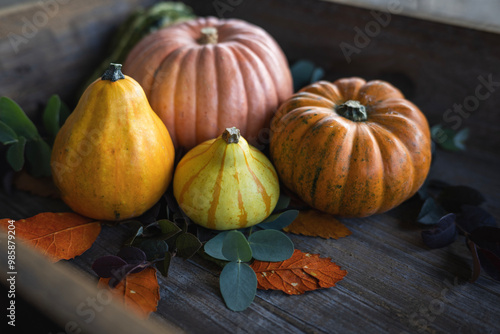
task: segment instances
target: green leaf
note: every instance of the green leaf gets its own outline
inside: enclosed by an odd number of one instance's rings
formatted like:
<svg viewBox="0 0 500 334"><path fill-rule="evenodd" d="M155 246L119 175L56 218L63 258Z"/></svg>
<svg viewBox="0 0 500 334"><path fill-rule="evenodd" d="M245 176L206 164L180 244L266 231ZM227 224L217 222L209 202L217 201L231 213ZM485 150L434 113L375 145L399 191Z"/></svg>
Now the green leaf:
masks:
<svg viewBox="0 0 500 334"><path fill-rule="evenodd" d="M4 122L0 121L0 142L5 145L6 145L18 142L18 137L12 128L11 128L6 124Z"/></svg>
<svg viewBox="0 0 500 334"><path fill-rule="evenodd" d="M428 225L433 224L437 224L440 219L447 213L432 197L428 197L424 202L417 218L417 222Z"/></svg>
<svg viewBox="0 0 500 334"><path fill-rule="evenodd" d="M16 102L6 97L0 97L0 120L9 126L18 136L22 136L27 139L34 140L40 138L37 130L35 126Z"/></svg>
<svg viewBox="0 0 500 334"><path fill-rule="evenodd" d="M469 134L469 129L467 128L461 129L460 131L456 131L450 128L444 128L441 124L437 124L431 128L431 134L433 141L437 143L442 149L454 152L460 151L466 149L465 142L468 138Z"/></svg>
<svg viewBox="0 0 500 334"><path fill-rule="evenodd" d="M28 141L26 145L26 157L29 163L29 171L31 175L35 177L50 176L51 174L50 160L51 156L51 148L43 139L37 139L39 140Z"/></svg>
<svg viewBox="0 0 500 334"><path fill-rule="evenodd" d="M54 138L57 134L60 128L59 122L60 116L61 105L61 101L58 95L52 95L49 100L44 110L42 120L43 120L43 124L47 132Z"/></svg>
<svg viewBox="0 0 500 334"><path fill-rule="evenodd" d="M126 224L130 226L133 230L134 232L133 237L132 235L129 239L128 238L124 244L126 246L131 246L134 242L136 238L142 236L144 229L143 225L140 221L136 220L129 220L127 221L121 222L121 224Z"/></svg>
<svg viewBox="0 0 500 334"><path fill-rule="evenodd" d="M264 230L258 231L250 235L248 241L252 250L253 259L254 258L261 261L283 261L288 259L293 255L294 249L293 242L283 233L279 231L270 229L271 230Z"/></svg>
<svg viewBox="0 0 500 334"><path fill-rule="evenodd" d="M187 259L191 257L201 248L202 244L194 234L188 233L181 233L176 239L176 243L177 255L182 258Z"/></svg>
<svg viewBox="0 0 500 334"><path fill-rule="evenodd" d="M255 273L251 267L245 263L235 262L229 262L223 269L220 276L220 289L224 300L228 308L234 311L243 311L252 303L255 297L257 285L257 278Z"/></svg>
<svg viewBox="0 0 500 334"><path fill-rule="evenodd" d="M71 111L67 105L62 101L61 102L59 117L59 127L62 127L67 119L71 113Z"/></svg>
<svg viewBox="0 0 500 334"><path fill-rule="evenodd" d="M204 251L210 256L217 259L226 261L228 260L222 253L222 249L224 240L228 232L224 232L220 233L219 234L208 241L204 246Z"/></svg>
<svg viewBox="0 0 500 334"><path fill-rule="evenodd" d="M147 257L148 261L152 261L156 259L161 258L167 251L168 253L168 245L165 241L161 240L148 239L144 239L139 243L138 248L139 248L144 251Z"/></svg>
<svg viewBox="0 0 500 334"><path fill-rule="evenodd" d="M262 222L255 226L264 229L271 229L280 230L289 225L298 217L299 211L297 210L288 210L281 213L275 214L270 216Z"/></svg>
<svg viewBox="0 0 500 334"><path fill-rule="evenodd" d="M290 197L282 193L281 193L278 199L278 201L274 209L275 213L277 211L282 211L286 209L289 206L291 199Z"/></svg>
<svg viewBox="0 0 500 334"><path fill-rule="evenodd" d="M296 92L303 87L308 85L312 82L313 74L315 74L314 77L315 78L319 75L315 72L316 66L312 61L308 60L300 60L292 65L291 70L293 80L294 92Z"/></svg>
<svg viewBox="0 0 500 334"><path fill-rule="evenodd" d="M233 230L229 231L225 237L222 248L222 255L230 261L239 261L246 262L252 260L252 252L249 244L247 240L243 234L238 231Z"/></svg>
<svg viewBox="0 0 500 334"><path fill-rule="evenodd" d="M18 142L15 143L10 146L7 151L7 160L10 165L14 170L15 171L19 171L23 168L24 162L24 155L26 140L24 137L20 136L18 139Z"/></svg>
<svg viewBox="0 0 500 334"><path fill-rule="evenodd" d="M312 83L316 82L320 80L324 77L325 72L323 69L323 68L318 67L316 68L315 68L311 76L310 82Z"/></svg>
<svg viewBox="0 0 500 334"><path fill-rule="evenodd" d="M162 220L157 221L159 228L160 226L161 232L161 236L163 240L165 240L172 237L176 235L182 231L175 223L166 219L162 219Z"/></svg>
<svg viewBox="0 0 500 334"><path fill-rule="evenodd" d="M468 128L465 128L457 132L453 138L453 142L455 146L456 147L461 150L465 150L466 149L465 142L468 139L470 131Z"/></svg>
<svg viewBox="0 0 500 334"><path fill-rule="evenodd" d="M170 253L168 252L166 252L164 256L164 260L160 261L156 263L156 267L164 277L167 277L168 275L168 271L171 263L172 257Z"/></svg>

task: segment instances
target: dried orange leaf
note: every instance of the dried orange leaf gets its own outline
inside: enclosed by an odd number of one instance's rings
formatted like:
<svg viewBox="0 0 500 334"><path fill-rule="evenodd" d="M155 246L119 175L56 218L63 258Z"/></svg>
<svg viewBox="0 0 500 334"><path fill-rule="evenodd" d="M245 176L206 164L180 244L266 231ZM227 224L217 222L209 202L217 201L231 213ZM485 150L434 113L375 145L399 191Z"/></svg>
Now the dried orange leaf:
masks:
<svg viewBox="0 0 500 334"><path fill-rule="evenodd" d="M150 313L156 311L158 302L160 298L159 286L156 271L154 268L149 267L142 271L141 272L127 275L115 288L109 288L109 282L110 278L100 278L98 285L99 288L105 288L111 291L117 302L121 303L124 307L137 313L139 317L146 319Z"/></svg>
<svg viewBox="0 0 500 334"><path fill-rule="evenodd" d="M50 198L60 198L60 194L59 191L53 182L51 178L47 177L41 178L36 178L30 175L24 170L15 175L13 182L14 186L18 189L32 194L38 196Z"/></svg>
<svg viewBox="0 0 500 334"><path fill-rule="evenodd" d="M296 249L290 259L280 262L276 262L254 261L251 266L256 273L258 281L258 288L266 290L271 289L276 290L280 290L290 295L302 294L306 291L317 290L315 289L332 287L346 275L347 271L343 270L329 258L322 258L317 254L304 253Z"/></svg>
<svg viewBox="0 0 500 334"><path fill-rule="evenodd" d="M92 219L73 213L50 213L48 212L39 214L30 218L15 221L15 237L22 239L42 253L46 255L54 262L64 259L70 259L82 254L91 247L99 234L101 229L100 223ZM9 219L0 219L0 227L7 229L9 224Z"/></svg>
<svg viewBox="0 0 500 334"><path fill-rule="evenodd" d="M305 211L300 211L298 217L288 226L283 229L286 232L305 235L308 236L316 236L324 238L331 238L336 239L350 235L352 232L347 227L334 217L328 214L315 210L309 210Z"/></svg>

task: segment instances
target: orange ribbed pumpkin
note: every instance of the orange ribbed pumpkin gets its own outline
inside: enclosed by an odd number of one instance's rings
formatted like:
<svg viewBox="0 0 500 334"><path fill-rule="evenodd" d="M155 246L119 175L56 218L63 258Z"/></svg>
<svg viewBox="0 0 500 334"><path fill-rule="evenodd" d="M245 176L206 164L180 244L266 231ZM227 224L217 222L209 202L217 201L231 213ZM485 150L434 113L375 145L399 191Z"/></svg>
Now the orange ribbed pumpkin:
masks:
<svg viewBox="0 0 500 334"><path fill-rule="evenodd" d="M339 79L333 83L322 81L304 88L284 103L277 112L272 121L270 151L273 162L283 183L314 208L336 215L355 217L361 217L384 212L398 205L413 195L423 183L429 171L431 160L431 143L429 126L425 117L415 105L405 99L400 91L388 83L381 81L366 81L360 78Z"/></svg>
<svg viewBox="0 0 500 334"><path fill-rule="evenodd" d="M284 54L273 38L261 28L243 21L234 19L222 20L215 18L200 18L174 25L151 34L138 43L129 54L124 64L124 71L142 85L152 107L168 128L175 146L189 149L200 143L218 136L228 127L234 126L240 129L242 135L252 144L256 143L262 129L267 127L274 112L283 101L291 96L293 91L291 74Z"/></svg>

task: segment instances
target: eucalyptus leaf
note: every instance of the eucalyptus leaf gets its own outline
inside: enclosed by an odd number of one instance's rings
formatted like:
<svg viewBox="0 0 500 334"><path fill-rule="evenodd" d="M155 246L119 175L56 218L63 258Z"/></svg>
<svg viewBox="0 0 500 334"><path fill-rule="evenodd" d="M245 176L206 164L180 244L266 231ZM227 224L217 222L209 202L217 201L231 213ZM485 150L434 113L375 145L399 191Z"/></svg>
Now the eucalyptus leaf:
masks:
<svg viewBox="0 0 500 334"><path fill-rule="evenodd" d="M446 213L446 212L432 197L428 197L424 202L417 218L417 222L428 225L432 224L436 224Z"/></svg>
<svg viewBox="0 0 500 334"><path fill-rule="evenodd" d="M222 253L222 249L224 241L225 238L228 232L226 231L227 232L222 232L205 243L204 248L205 253L206 253L210 256L217 259L222 260L228 261L228 260Z"/></svg>
<svg viewBox="0 0 500 334"><path fill-rule="evenodd" d="M221 293L228 308L234 311L243 311L252 303L255 297L257 285L257 278L255 273L252 268L245 263L235 262L229 262L223 269L220 276L220 281L219 279Z"/></svg>
<svg viewBox="0 0 500 334"><path fill-rule="evenodd" d="M18 142L18 137L14 130L8 126L8 125L1 121L0 122L0 142L5 145L6 145Z"/></svg>
<svg viewBox="0 0 500 334"><path fill-rule="evenodd" d="M252 257L261 261L283 261L288 259L293 255L294 249L293 242L283 233L279 231L270 229L271 230L263 230L255 232L248 237L248 241L252 250Z"/></svg>
<svg viewBox="0 0 500 334"><path fill-rule="evenodd" d="M249 244L247 240L243 234L238 231L233 230L228 232L224 239L222 250L222 255L230 261L239 261L246 262L252 260L252 252Z"/></svg>
<svg viewBox="0 0 500 334"><path fill-rule="evenodd" d="M191 257L201 248L202 244L197 238L196 236L190 233L182 233L176 237L176 247L178 256L182 258L187 259Z"/></svg>
<svg viewBox="0 0 500 334"><path fill-rule="evenodd" d="M32 140L40 138L37 130L35 126L27 116L18 104L12 100L6 97L0 97L0 120L6 124L18 135L26 138Z"/></svg>
<svg viewBox="0 0 500 334"><path fill-rule="evenodd" d="M273 214L266 219L262 222L255 226L264 229L271 229L280 230L289 225L298 217L299 211L297 210L288 210L281 213Z"/></svg>
<svg viewBox="0 0 500 334"><path fill-rule="evenodd" d="M35 177L50 176L51 174L50 160L51 158L51 147L42 139L28 141L26 145L26 157L29 164L29 171L31 175Z"/></svg>
<svg viewBox="0 0 500 334"><path fill-rule="evenodd" d="M18 142L11 144L7 151L7 160L10 165L14 170L15 171L19 171L23 168L25 159L24 158L24 154L25 150L26 140L24 137L20 136L18 139Z"/></svg>
<svg viewBox="0 0 500 334"><path fill-rule="evenodd" d="M281 193L278 199L278 201L274 209L275 213L277 211L282 211L286 209L290 204L291 199L289 196L282 193Z"/></svg>
<svg viewBox="0 0 500 334"><path fill-rule="evenodd" d="M49 135L54 139L60 128L60 122L59 124L61 105L61 101L58 95L52 95L49 100L44 110L42 118L44 127Z"/></svg>
<svg viewBox="0 0 500 334"><path fill-rule="evenodd" d="M164 277L167 277L168 275L168 271L171 263L172 257L172 255L168 252L166 252L164 256L164 260L160 261L156 263L156 267Z"/></svg>

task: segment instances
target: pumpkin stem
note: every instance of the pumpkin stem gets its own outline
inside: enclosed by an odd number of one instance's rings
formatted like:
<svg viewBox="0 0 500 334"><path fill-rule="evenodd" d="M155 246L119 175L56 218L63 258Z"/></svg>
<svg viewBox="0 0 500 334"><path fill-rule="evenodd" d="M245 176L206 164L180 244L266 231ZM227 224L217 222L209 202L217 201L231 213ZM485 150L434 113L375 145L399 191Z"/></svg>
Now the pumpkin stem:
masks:
<svg viewBox="0 0 500 334"><path fill-rule="evenodd" d="M125 77L121 71L122 64L110 63L110 65L101 78L103 80L108 80L113 82L117 81L121 79L125 79Z"/></svg>
<svg viewBox="0 0 500 334"><path fill-rule="evenodd" d="M226 142L228 144L234 143L238 143L241 136L240 134L240 130L235 127L231 127L233 128L226 128L222 135L222 137Z"/></svg>
<svg viewBox="0 0 500 334"><path fill-rule="evenodd" d="M208 44L217 44L218 40L218 32L216 28L214 27L205 27L201 29L201 36L198 41L198 42L203 45Z"/></svg>
<svg viewBox="0 0 500 334"><path fill-rule="evenodd" d="M352 121L358 122L362 122L367 120L367 116L366 107L358 101L354 100L349 100L344 103L336 107L336 112L342 116Z"/></svg>

